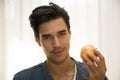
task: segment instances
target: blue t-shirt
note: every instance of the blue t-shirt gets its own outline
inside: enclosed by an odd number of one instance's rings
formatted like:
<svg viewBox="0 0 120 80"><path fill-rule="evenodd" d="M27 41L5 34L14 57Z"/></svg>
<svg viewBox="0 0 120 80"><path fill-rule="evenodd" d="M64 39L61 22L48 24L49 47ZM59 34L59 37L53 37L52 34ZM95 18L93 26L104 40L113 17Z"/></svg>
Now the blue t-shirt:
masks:
<svg viewBox="0 0 120 80"><path fill-rule="evenodd" d="M21 71L16 74L15 75L13 79L14 80L53 80L52 76L50 75L47 69L45 62L44 62L42 63L41 63L35 66ZM75 61L73 58L70 58L74 60L76 64L77 68L76 80L88 80L89 74L83 63ZM106 76L104 80L108 80Z"/></svg>

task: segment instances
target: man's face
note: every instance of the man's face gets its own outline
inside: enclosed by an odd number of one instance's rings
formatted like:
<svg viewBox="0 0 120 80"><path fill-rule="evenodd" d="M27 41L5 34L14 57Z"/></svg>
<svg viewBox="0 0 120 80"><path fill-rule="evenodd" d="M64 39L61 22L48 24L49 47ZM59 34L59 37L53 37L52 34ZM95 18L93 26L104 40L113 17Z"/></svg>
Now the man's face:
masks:
<svg viewBox="0 0 120 80"><path fill-rule="evenodd" d="M63 19L61 18L57 18L57 19L46 22L40 25L38 26L40 26L39 31L39 39L36 39L36 40L43 49L46 55L48 60L53 62L56 63L60 63L64 61L69 55L69 46L70 36L71 32L69 31L68 30L66 25Z"/></svg>

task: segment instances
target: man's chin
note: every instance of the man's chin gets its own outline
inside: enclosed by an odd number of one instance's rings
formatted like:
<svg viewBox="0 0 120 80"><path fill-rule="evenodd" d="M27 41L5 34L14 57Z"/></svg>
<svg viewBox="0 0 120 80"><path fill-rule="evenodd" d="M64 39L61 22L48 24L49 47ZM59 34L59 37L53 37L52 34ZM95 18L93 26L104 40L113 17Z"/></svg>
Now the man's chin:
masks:
<svg viewBox="0 0 120 80"><path fill-rule="evenodd" d="M49 59L52 63L56 64L60 64L65 62L67 58L67 56L65 57L59 57L55 59L56 58L52 59L54 58L50 59L52 58L48 58L48 61Z"/></svg>

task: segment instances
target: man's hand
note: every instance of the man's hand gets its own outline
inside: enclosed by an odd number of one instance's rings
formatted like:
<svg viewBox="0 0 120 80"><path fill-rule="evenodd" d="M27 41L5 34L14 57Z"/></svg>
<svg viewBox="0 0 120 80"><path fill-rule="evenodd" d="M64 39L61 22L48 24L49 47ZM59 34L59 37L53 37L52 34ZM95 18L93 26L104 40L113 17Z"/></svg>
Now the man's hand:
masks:
<svg viewBox="0 0 120 80"><path fill-rule="evenodd" d="M95 50L95 55L92 55L88 53L86 57L85 55L82 56L83 62L85 65L89 73L89 80L104 80L105 78L106 69L105 60L103 56L99 51Z"/></svg>

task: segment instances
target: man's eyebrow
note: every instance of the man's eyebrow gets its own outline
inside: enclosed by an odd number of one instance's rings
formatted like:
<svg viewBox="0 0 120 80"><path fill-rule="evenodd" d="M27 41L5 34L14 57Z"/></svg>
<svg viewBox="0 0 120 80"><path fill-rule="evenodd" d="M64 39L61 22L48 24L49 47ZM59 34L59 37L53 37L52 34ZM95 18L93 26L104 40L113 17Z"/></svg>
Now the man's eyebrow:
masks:
<svg viewBox="0 0 120 80"><path fill-rule="evenodd" d="M62 30L57 33L67 32L67 30Z"/></svg>
<svg viewBox="0 0 120 80"><path fill-rule="evenodd" d="M40 37L46 37L51 35L49 34L45 34Z"/></svg>
<svg viewBox="0 0 120 80"><path fill-rule="evenodd" d="M45 34L40 37L43 37L52 36L50 35L52 34ZM68 32L66 31L68 30L60 30L62 31L58 31L58 33Z"/></svg>

